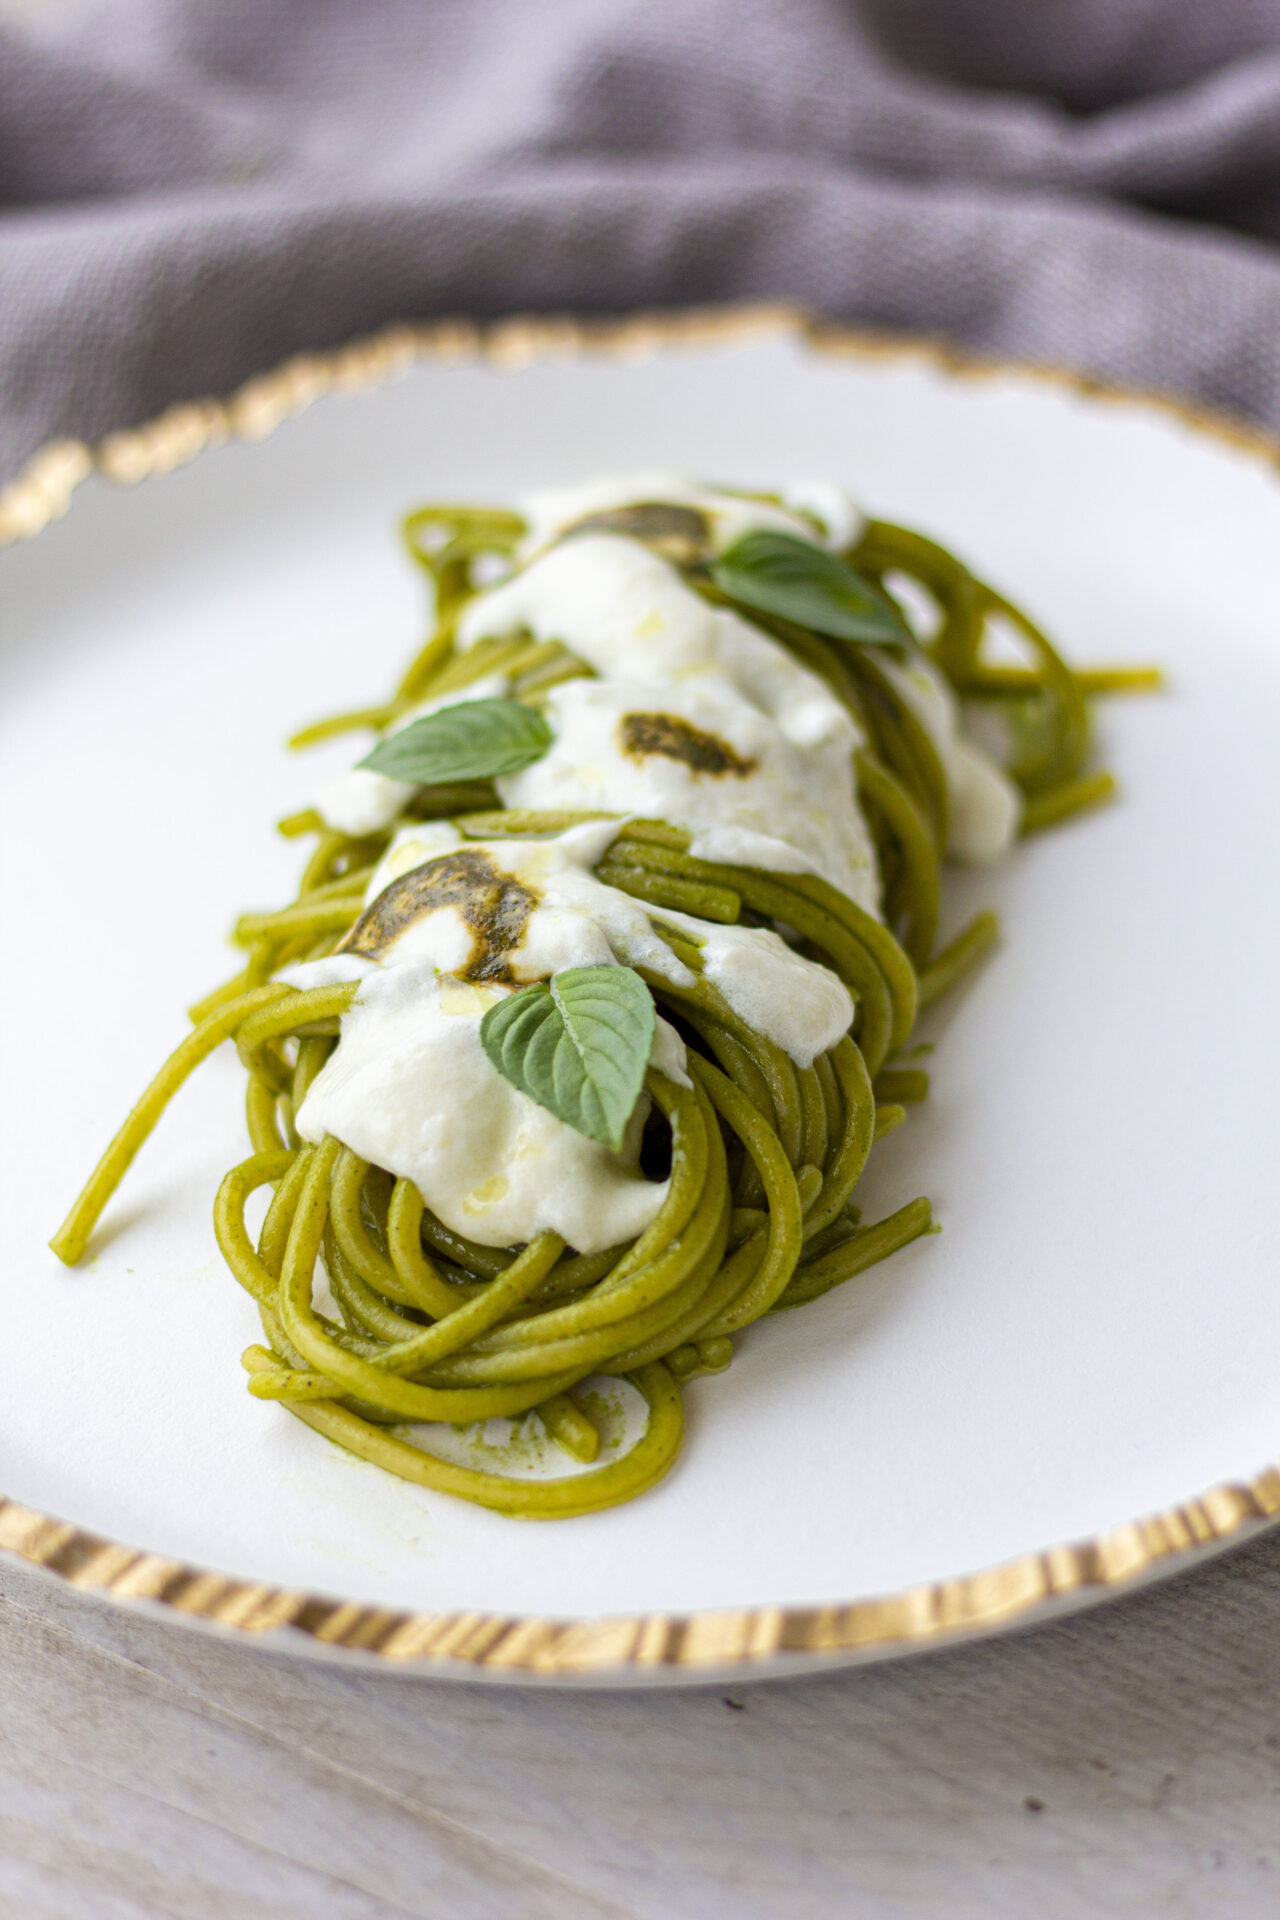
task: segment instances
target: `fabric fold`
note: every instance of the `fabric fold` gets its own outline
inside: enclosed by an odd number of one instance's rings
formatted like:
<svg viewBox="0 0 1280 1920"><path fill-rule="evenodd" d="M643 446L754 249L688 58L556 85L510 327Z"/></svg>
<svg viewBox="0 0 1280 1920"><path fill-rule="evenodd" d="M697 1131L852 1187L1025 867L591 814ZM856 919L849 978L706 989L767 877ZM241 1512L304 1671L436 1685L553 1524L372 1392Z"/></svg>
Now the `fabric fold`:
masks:
<svg viewBox="0 0 1280 1920"><path fill-rule="evenodd" d="M45 439L130 425L174 401L224 391L293 350L330 345L397 319L778 298L863 324L942 334L978 350L1063 362L1123 383L1161 387L1280 425L1280 0L1201 7L1196 0L1064 0L1064 8L1030 10L1006 0L863 0L643 0L430 0L253 0L63 0L47 12L0 0L0 475L8 478Z"/></svg>

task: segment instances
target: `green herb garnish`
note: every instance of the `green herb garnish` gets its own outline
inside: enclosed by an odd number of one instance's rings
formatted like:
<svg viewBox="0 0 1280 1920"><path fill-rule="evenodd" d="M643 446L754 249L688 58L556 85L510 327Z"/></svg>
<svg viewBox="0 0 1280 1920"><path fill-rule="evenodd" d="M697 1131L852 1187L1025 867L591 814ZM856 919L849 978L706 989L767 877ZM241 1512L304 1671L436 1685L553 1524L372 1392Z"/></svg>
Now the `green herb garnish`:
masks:
<svg viewBox="0 0 1280 1920"><path fill-rule="evenodd" d="M618 1151L642 1088L656 1021L653 997L637 972L628 967L603 964L565 970L504 999L484 1013L479 1036L490 1063L511 1084L583 1135Z"/></svg>
<svg viewBox="0 0 1280 1920"><path fill-rule="evenodd" d="M912 632L888 595L844 561L822 548L784 532L757 530L740 537L710 567L711 578L724 594L739 604L779 616L827 636L866 645L902 645L912 642Z"/></svg>
<svg viewBox="0 0 1280 1920"><path fill-rule="evenodd" d="M358 765L411 784L430 785L490 777L521 770L544 756L553 741L550 728L540 712L514 699L490 698L458 702L423 716L383 738Z"/></svg>

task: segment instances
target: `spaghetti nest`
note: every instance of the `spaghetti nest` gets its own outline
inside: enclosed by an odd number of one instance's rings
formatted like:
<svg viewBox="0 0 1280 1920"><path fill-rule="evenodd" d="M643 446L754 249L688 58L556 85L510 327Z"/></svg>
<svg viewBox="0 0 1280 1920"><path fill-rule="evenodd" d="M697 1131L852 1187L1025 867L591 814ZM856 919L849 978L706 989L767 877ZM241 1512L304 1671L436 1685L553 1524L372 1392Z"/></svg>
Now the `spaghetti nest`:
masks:
<svg viewBox="0 0 1280 1920"><path fill-rule="evenodd" d="M872 1146L928 1088L918 1068L891 1064L909 1040L919 1007L949 986L995 939L995 916L983 914L937 952L940 856L947 836L948 785L931 737L867 648L843 647L796 622L753 612L752 619L823 679L855 717L865 744L855 763L859 799L874 834L884 889L883 923L819 877L718 864L692 857L687 833L662 821L625 821L595 869L596 879L644 903L713 923L785 927L803 954L837 973L856 1006L852 1030L805 1068L737 1016L703 972L697 941L654 918L692 985L639 968L659 1008L687 1044L689 1086L649 1069L652 1146L670 1174L654 1221L631 1243L582 1255L550 1231L505 1250L475 1243L445 1226L413 1186L331 1138L304 1143L294 1121L308 1089L332 1052L357 983L294 989L275 978L288 965L329 955L351 932L392 831L353 838L305 813L281 824L286 834L318 833L293 903L238 922L246 967L193 1011L194 1026L126 1120L51 1245L64 1261L76 1262L113 1190L183 1078L222 1041L233 1038L246 1071L251 1156L226 1175L215 1202L215 1232L229 1268L258 1306L265 1339L243 1355L251 1389L350 1450L400 1476L514 1516L562 1518L619 1503L653 1486L675 1459L683 1434L681 1382L728 1365L735 1337L763 1316L807 1304L931 1228L930 1204L921 1198L868 1226L852 1200ZM1146 671L1073 672L1029 619L938 546L907 530L872 522L848 559L886 593L908 575L942 610L929 653L958 693L1017 713L1026 747L1012 771L1025 796L1024 831L1044 826L1110 794L1110 775L1087 772L1087 695L1152 683ZM434 580L438 625L390 703L308 727L297 745L362 725L386 728L410 708L501 670L518 699L537 707L554 685L591 670L556 642L493 639L459 651L453 631L481 556L509 553L525 530L517 515L429 507L406 521L407 544ZM555 1479L479 1470L444 1457L417 1428L534 1412L575 1465ZM488 782L418 789L401 819L448 819L468 838L547 835L600 815L502 811ZM572 1390L594 1374L626 1377L648 1404L642 1437L602 1463L600 1430ZM990 664L983 640L995 620L1018 636L1029 658L1019 667ZM271 1193L259 1231L248 1229L246 1205L261 1188Z"/></svg>

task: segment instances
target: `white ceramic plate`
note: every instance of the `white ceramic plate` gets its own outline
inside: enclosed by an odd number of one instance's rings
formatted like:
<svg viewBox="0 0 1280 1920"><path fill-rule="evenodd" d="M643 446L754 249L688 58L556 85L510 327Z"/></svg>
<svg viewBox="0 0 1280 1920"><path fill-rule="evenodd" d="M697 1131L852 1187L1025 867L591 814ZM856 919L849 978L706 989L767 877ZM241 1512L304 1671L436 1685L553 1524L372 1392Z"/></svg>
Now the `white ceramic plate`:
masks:
<svg viewBox="0 0 1280 1920"><path fill-rule="evenodd" d="M401 380L321 401L258 444L232 440L133 493L90 478L64 521L4 556L3 1206L4 1390L0 1410L0 1541L63 1573L235 1625L295 1624L285 1642L375 1649L460 1674L691 1680L748 1661L757 1672L884 1654L1039 1614L1205 1552L1280 1508L1280 1481L1262 1472L1280 1438L1280 1304L1272 1225L1280 1024L1276 1019L1280 492L1266 453L1139 401L1105 401L1016 368L967 379L929 355L816 350L795 324L658 329L654 352L590 351L552 327L502 337L531 350L518 372L480 351L419 357ZM221 1268L208 1219L218 1177L244 1151L235 1060L218 1058L181 1097L111 1208L81 1270L66 1273L44 1246L85 1171L150 1071L183 1031L183 1007L230 968L222 934L236 910L289 897L299 855L270 830L350 748L301 762L279 745L299 720L378 697L421 634L422 590L396 546L396 518L419 499L501 500L532 483L648 463L749 484L814 473L850 483L873 511L935 532L1044 620L1076 661L1161 660L1169 692L1104 709L1101 749L1124 783L1121 804L1025 846L1002 870L955 877L950 918L992 901L1005 916L1004 948L934 1025L933 1098L875 1155L861 1195L873 1216L927 1191L945 1229L814 1306L751 1331L728 1374L692 1386L686 1452L666 1484L631 1507L559 1525L523 1526L381 1475L246 1393L237 1355L257 1333L252 1307ZM404 342L254 390L232 418L255 432L318 386L387 372ZM117 473L170 463L225 420L213 411L107 447ZM151 1550L149 1560L50 1528L31 1513ZM353 1596L345 1611L303 1595ZM191 1564L234 1576L200 1584Z"/></svg>

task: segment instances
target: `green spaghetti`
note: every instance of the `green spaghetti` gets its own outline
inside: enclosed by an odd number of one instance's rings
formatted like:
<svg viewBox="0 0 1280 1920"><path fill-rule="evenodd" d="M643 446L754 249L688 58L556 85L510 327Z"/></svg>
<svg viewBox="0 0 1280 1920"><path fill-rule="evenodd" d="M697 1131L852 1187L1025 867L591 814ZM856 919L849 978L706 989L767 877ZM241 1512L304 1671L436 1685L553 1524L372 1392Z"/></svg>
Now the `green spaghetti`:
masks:
<svg viewBox="0 0 1280 1920"><path fill-rule="evenodd" d="M683 1382L728 1366L737 1338L766 1316L808 1304L931 1229L927 1199L868 1224L854 1200L871 1149L929 1089L907 1050L918 1012L980 959L998 933L988 912L938 948L942 861L948 850L983 856L1111 796L1111 776L1089 769L1089 697L1154 685L1150 669L1074 671L1023 612L921 534L804 501L699 489L666 479L533 497L528 513L432 506L408 516L405 541L431 581L435 626L390 700L305 728L297 746L372 727L378 745L328 799L280 824L286 836L314 840L293 902L237 922L242 968L192 1010L192 1029L127 1118L51 1244L68 1264L78 1261L105 1206L178 1085L221 1042L233 1039L245 1070L249 1155L225 1176L213 1212L220 1251L259 1312L263 1338L244 1352L249 1391L399 1477L522 1518L570 1517L632 1499L662 1478L681 1449ZM567 1459L558 1478L481 1470L446 1457L428 1429L533 1415ZM599 1374L631 1382L647 1408L641 1438L607 1458L582 1383ZM973 742L977 727L1007 743L1003 769Z"/></svg>

